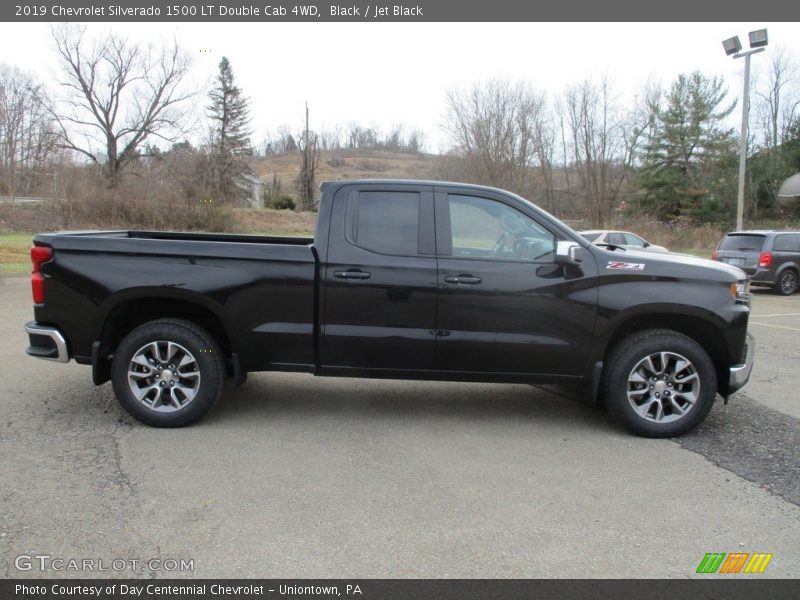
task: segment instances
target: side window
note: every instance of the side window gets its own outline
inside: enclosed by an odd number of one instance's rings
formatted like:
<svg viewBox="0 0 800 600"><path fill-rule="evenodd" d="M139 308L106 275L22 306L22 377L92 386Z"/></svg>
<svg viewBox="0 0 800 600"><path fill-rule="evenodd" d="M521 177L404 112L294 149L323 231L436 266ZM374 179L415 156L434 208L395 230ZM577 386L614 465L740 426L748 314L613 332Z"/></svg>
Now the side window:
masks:
<svg viewBox="0 0 800 600"><path fill-rule="evenodd" d="M376 253L405 256L418 254L418 245L420 202L420 194L412 192L360 192L353 213L351 241L357 246Z"/></svg>
<svg viewBox="0 0 800 600"><path fill-rule="evenodd" d="M448 200L452 241L452 257L518 261L553 262L555 249L555 236L532 219L515 209L497 201L471 196L449 195Z"/></svg>
<svg viewBox="0 0 800 600"><path fill-rule="evenodd" d="M636 246L643 247L645 243L644 240L635 235L629 233L625 233L624 236L627 245L632 246Z"/></svg>
<svg viewBox="0 0 800 600"><path fill-rule="evenodd" d="M784 252L796 252L799 250L797 236L794 234L782 234L776 236L773 246L773 251Z"/></svg>
<svg viewBox="0 0 800 600"><path fill-rule="evenodd" d="M624 235L620 233L609 233L607 236L607 243L610 244L620 246L627 245L626 239Z"/></svg>

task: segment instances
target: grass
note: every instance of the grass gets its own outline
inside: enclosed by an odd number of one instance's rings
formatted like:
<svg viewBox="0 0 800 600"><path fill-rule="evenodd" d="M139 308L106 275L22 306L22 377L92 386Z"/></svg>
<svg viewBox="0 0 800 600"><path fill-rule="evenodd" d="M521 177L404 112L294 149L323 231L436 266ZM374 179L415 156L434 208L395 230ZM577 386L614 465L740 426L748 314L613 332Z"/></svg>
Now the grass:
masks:
<svg viewBox="0 0 800 600"><path fill-rule="evenodd" d="M31 268L30 255L30 249L32 245L32 234L24 233L0 233L0 273L24 273L29 272Z"/></svg>

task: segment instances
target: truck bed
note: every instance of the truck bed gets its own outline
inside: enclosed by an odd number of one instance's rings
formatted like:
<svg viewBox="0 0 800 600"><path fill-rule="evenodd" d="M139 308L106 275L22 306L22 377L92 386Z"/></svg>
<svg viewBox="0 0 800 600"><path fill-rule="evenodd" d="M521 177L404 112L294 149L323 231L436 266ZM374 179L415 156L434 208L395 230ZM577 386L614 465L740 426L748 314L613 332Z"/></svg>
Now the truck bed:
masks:
<svg viewBox="0 0 800 600"><path fill-rule="evenodd" d="M268 368L274 363L312 364L314 311L317 259L312 238L250 235L122 230L118 231L85 231L41 234L34 237L35 244L51 246L54 251L53 260L43 265L48 301L35 309L37 321L41 323L59 323L70 341L70 354L81 362L86 362L92 354L92 343L103 338L103 323L127 306L135 306L134 313L144 315L155 310L170 311L172 316L185 314L187 302L199 305L215 316L248 351L242 366L247 369ZM267 348L259 353L255 348Z"/></svg>

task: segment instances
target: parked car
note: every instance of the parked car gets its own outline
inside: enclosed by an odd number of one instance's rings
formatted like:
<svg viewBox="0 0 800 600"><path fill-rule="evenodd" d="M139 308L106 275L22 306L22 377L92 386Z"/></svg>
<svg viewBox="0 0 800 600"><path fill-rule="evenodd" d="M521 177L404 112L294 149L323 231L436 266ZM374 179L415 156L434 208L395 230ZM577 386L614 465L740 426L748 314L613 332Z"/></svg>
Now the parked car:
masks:
<svg viewBox="0 0 800 600"><path fill-rule="evenodd" d="M30 356L90 365L95 385L110 380L120 404L139 420L155 426L183 426L198 420L221 394L226 373L241 385L250 371L293 371L328 376L527 383L582 382L595 398L603 398L612 414L635 433L655 437L679 435L697 425L708 413L718 393L726 399L747 382L753 363L754 344L748 334L749 294L746 275L736 267L698 258L654 253L648 256L592 245L559 220L515 194L481 186L406 180L366 180L323 183L315 238L142 231L66 232L34 236L32 284L35 320L26 325Z"/></svg>
<svg viewBox="0 0 800 600"><path fill-rule="evenodd" d="M739 267L750 277L753 285L771 287L776 294L791 295L797 290L800 271L800 232L790 231L754 231L731 232L725 235L712 255L712 259Z"/></svg>
<svg viewBox="0 0 800 600"><path fill-rule="evenodd" d="M579 232L584 238L591 243L598 245L610 245L638 250L644 250L652 252L668 253L668 249L662 246L649 243L638 235L626 231L606 230L588 230Z"/></svg>

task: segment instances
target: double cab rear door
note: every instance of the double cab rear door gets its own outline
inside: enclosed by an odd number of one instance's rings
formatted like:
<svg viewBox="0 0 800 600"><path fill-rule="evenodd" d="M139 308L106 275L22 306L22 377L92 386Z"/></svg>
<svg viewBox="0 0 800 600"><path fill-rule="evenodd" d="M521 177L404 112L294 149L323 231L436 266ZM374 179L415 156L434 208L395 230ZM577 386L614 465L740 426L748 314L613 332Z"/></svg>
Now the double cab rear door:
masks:
<svg viewBox="0 0 800 600"><path fill-rule="evenodd" d="M590 256L581 270L566 268L553 262L559 233L538 214L514 198L494 191L467 187L405 185L380 183L345 186L335 193L326 263L321 266L321 326L320 363L327 372L373 371L376 376L428 375L441 377L510 380L538 374L571 377L582 375L593 333L596 308L596 285L587 285L597 274Z"/></svg>

